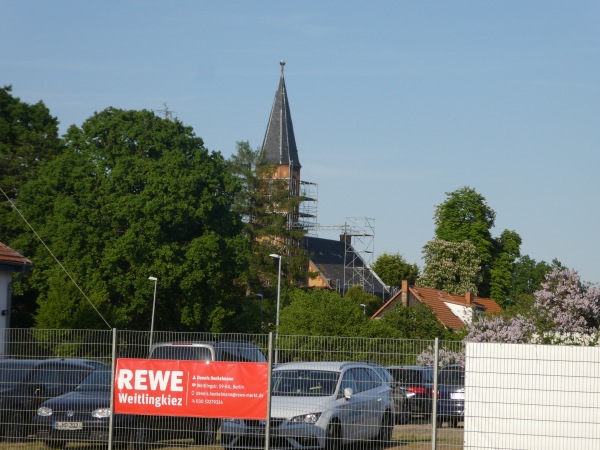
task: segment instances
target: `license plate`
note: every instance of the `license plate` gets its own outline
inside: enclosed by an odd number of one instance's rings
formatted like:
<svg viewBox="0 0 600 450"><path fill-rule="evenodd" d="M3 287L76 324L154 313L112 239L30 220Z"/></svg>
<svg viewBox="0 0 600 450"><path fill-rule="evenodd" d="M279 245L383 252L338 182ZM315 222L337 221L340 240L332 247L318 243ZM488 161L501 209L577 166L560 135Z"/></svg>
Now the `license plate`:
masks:
<svg viewBox="0 0 600 450"><path fill-rule="evenodd" d="M450 393L450 397L451 399L460 400L464 400L465 396L464 397L464 392L459 392L457 393Z"/></svg>
<svg viewBox="0 0 600 450"><path fill-rule="evenodd" d="M55 425L55 429L60 430L79 430L83 429L83 423L81 422L56 422Z"/></svg>

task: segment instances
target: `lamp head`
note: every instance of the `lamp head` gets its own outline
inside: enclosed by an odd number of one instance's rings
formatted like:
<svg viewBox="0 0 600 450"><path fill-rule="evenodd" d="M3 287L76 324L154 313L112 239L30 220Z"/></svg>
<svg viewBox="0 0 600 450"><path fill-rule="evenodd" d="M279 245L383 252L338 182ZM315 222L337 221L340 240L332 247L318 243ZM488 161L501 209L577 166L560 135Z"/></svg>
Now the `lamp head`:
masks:
<svg viewBox="0 0 600 450"><path fill-rule="evenodd" d="M152 276L151 276L147 278L149 279L147 280L156 281L157 281L157 278Z"/></svg>

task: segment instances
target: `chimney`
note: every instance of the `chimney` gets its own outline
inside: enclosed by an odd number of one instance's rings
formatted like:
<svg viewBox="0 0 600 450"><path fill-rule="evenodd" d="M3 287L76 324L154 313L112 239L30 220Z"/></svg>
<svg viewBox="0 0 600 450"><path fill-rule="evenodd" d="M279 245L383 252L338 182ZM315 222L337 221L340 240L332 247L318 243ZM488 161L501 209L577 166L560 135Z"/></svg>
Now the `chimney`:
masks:
<svg viewBox="0 0 600 450"><path fill-rule="evenodd" d="M345 243L346 247L347 246L351 245L352 241L352 236L348 234L345 233L340 235L340 241Z"/></svg>
<svg viewBox="0 0 600 450"><path fill-rule="evenodd" d="M474 300L474 296L473 292L469 291L468 290L465 294L465 300L467 304L472 304Z"/></svg>
<svg viewBox="0 0 600 450"><path fill-rule="evenodd" d="M403 306L409 306L407 305L408 297L408 282L407 280L403 280L401 286L401 301Z"/></svg>

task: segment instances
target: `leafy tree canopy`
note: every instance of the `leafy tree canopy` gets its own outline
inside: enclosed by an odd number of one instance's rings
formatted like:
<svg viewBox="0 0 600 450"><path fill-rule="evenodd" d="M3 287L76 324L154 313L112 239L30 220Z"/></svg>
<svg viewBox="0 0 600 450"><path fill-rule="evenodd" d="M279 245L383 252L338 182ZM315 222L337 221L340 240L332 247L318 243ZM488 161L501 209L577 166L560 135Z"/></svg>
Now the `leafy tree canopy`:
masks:
<svg viewBox="0 0 600 450"><path fill-rule="evenodd" d="M437 239L454 242L470 241L476 248L481 261L488 263L492 260L493 250L493 244L490 230L494 227L495 213L489 206L484 197L471 188L463 187L455 191L446 193L447 197L446 201L436 206L434 218L435 222L435 235Z"/></svg>
<svg viewBox="0 0 600 450"><path fill-rule="evenodd" d="M228 161L228 167L241 186L235 197L233 208L243 219L243 236L249 244L250 263L240 277L240 281L244 284L246 297L252 302L257 294L265 295L272 294L278 280L278 260L270 257L271 253L281 255L282 275L282 290L287 286L305 282L308 275L308 255L299 245L306 230L290 225L290 220L302 200L301 196L290 195L289 180L273 178L274 166L265 162L264 153L261 149L253 150L247 141L239 141L237 145L237 150Z"/></svg>
<svg viewBox="0 0 600 450"><path fill-rule="evenodd" d="M360 306L350 299L342 297L339 293L327 290L307 290L295 289L289 292L289 304L281 310L280 319L280 333L291 335L324 336L360 336L366 319Z"/></svg>
<svg viewBox="0 0 600 450"><path fill-rule="evenodd" d="M397 253L393 254L383 253L378 257L373 265L373 269L386 285L399 287L402 283L402 281L407 280L410 285L414 285L419 275L419 269L417 265L408 263L401 254Z"/></svg>
<svg viewBox="0 0 600 450"><path fill-rule="evenodd" d="M483 297L490 297L498 302L502 307L510 304L511 279L515 261L520 255L521 237L514 231L504 230L498 238L493 238L490 231L494 226L496 215L494 211L487 203L484 197L469 187L463 187L455 191L446 193L447 199L441 204L436 206L434 218L436 227L435 232L436 239L457 243L467 241L474 245L480 260L481 276L477 284L478 294Z"/></svg>
<svg viewBox="0 0 600 450"><path fill-rule="evenodd" d="M5 194L0 196L0 237L5 244L12 245L12 240L17 233L15 229L13 220L10 216L11 207L5 195L11 200L15 200L22 185L28 180L36 178L40 166L53 158L62 151L58 134L58 120L50 115L48 108L41 101L32 105L22 101L18 98L13 96L11 86L0 87L0 187Z"/></svg>
<svg viewBox="0 0 600 450"><path fill-rule="evenodd" d="M360 306L363 310L363 314L368 318L372 316L382 305L382 300L378 297L365 292L363 288L358 285L356 285L349 288L344 297L347 300L351 301L355 304Z"/></svg>
<svg viewBox="0 0 600 450"><path fill-rule="evenodd" d="M428 306L421 304L415 307L411 306L404 306L399 304L381 318L381 323L394 330L392 335L394 338L411 339L453 339L453 332L441 324Z"/></svg>
<svg viewBox="0 0 600 450"><path fill-rule="evenodd" d="M534 292L540 290L543 281L548 273L555 269L566 269L556 258L549 264L544 261L537 262L532 258L527 255L523 255L515 261L511 275L511 285L508 297L508 304L505 305L508 314L516 315L524 312L528 310L534 300Z"/></svg>
<svg viewBox="0 0 600 450"><path fill-rule="evenodd" d="M158 277L155 322L155 330L223 331L223 320L229 315L228 300L240 291L235 282L247 260L247 248L241 233L241 221L231 208L239 185L231 175L222 156L204 149L202 140L180 122L159 118L149 111L128 111L109 108L92 116L80 127L72 126L65 137L66 151L41 168L39 175L24 186L18 200L19 206L59 260L88 295L89 302L78 291L68 288L69 280L43 247L27 230L19 238L19 244L36 263L36 269L28 281L30 290L39 297L36 323L38 327L76 328L98 326L97 314L91 314L94 308L104 313L111 326L123 328L149 329L154 288L147 276ZM58 317L57 310L73 312Z"/></svg>

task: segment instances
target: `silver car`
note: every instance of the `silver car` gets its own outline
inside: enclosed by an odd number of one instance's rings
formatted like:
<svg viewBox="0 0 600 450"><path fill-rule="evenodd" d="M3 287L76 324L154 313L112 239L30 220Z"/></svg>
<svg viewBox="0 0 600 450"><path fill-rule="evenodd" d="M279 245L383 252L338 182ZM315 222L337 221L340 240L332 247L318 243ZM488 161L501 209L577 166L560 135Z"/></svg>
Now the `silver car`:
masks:
<svg viewBox="0 0 600 450"><path fill-rule="evenodd" d="M274 448L318 449L322 448L335 449L349 442L363 440L379 440L384 443L390 441L394 424L394 406L391 387L381 379L369 364L352 362L304 362L282 364L273 369L272 380L270 435L270 445ZM221 442L225 449L243 448L248 449L263 449L265 445L266 420L249 420L242 418L223 419Z"/></svg>

